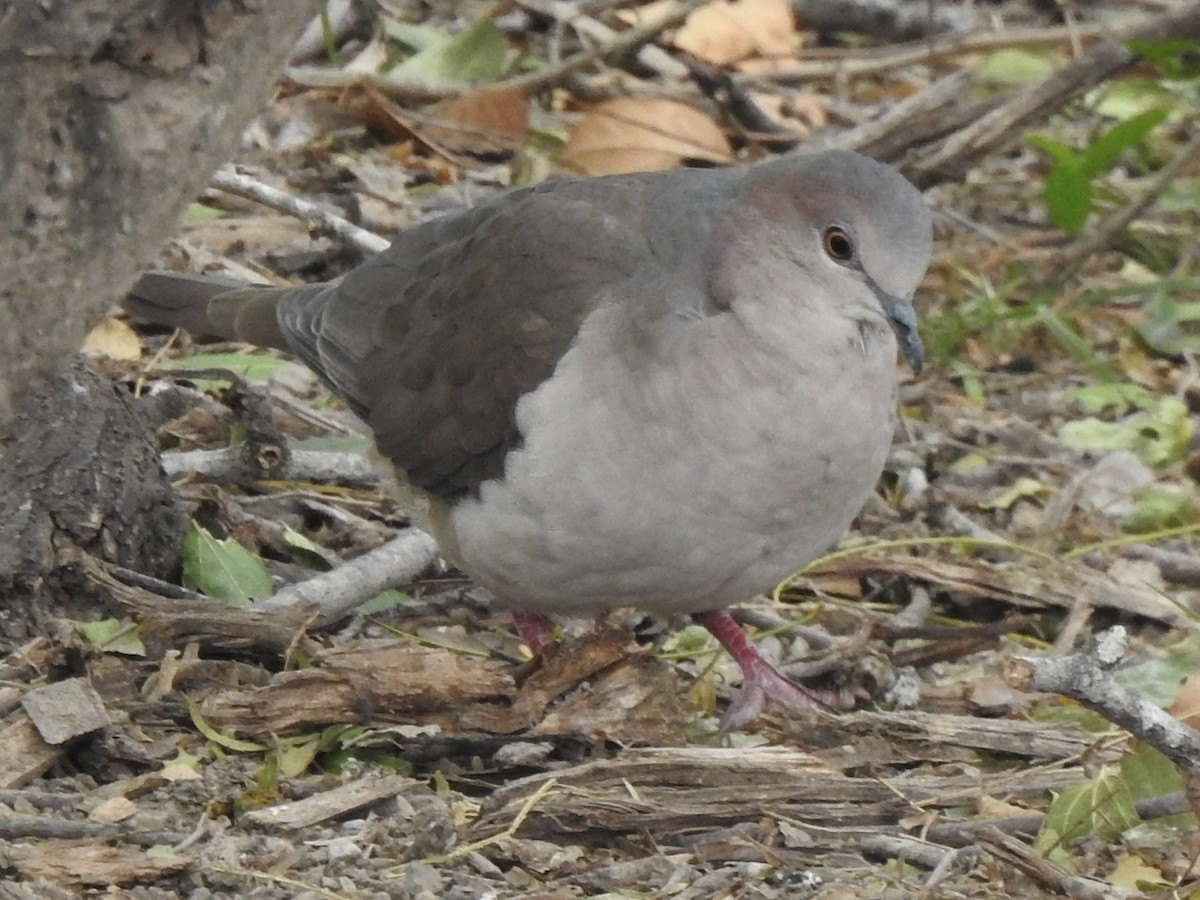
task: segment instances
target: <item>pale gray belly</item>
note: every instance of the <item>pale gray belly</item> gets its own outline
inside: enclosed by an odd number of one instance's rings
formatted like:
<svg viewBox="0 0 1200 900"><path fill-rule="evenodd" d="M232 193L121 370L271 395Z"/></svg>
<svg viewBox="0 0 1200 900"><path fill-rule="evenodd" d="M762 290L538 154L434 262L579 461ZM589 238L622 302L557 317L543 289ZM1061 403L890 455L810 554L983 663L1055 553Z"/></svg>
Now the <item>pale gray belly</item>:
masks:
<svg viewBox="0 0 1200 900"><path fill-rule="evenodd" d="M518 418L527 440L507 459L505 480L485 483L478 498L462 501L448 515L442 538L469 574L508 604L533 611L587 613L610 607L633 606L660 612L695 611L730 604L769 589L834 544L861 507L881 471L892 437L896 378L893 348L885 343L845 360L830 354L823 369L801 368L789 378L780 376L778 360L737 357L721 369L698 358L660 371L658 377L633 377L599 347L586 359L568 353L553 379L522 400Z"/></svg>

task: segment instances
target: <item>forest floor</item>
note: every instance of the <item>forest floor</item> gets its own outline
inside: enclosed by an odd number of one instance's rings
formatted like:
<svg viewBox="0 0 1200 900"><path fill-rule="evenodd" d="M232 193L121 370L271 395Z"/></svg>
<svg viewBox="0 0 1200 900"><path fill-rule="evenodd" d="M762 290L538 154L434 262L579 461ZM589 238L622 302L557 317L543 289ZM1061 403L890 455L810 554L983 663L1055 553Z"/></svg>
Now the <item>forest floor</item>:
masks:
<svg viewBox="0 0 1200 900"><path fill-rule="evenodd" d="M325 624L298 607L265 614L236 598L257 583L292 583L376 547L408 527L406 511L379 489L362 429L310 372L282 355L138 326L113 313L88 341L104 370L142 395L197 527L185 547L187 583L222 602L94 566L84 571L110 608L17 646L0 665L0 898L131 897L678 898L1200 897L1200 838L1182 775L1160 751L1069 696L1021 689L1022 658L1091 661L1099 634L1118 644L1108 676L1184 723L1200 719L1200 439L1199 91L1187 47L1083 83L1107 35L1177 13L1186 3L1089 4L1067 19L1054 3L895 4L896 17L874 34L852 34L858 3L844 4L844 26L798 21L785 0L590 6L520 0L501 15L467 4L353 25L331 17L332 63L320 38L297 58L233 163L187 213L158 264L270 284L331 279L353 267L383 235L551 174L745 163L792 146L848 146L894 163L924 189L935 214L935 258L917 299L929 364L902 384L902 420L880 488L837 549L738 615L790 673L839 685L860 699L855 711L805 714L773 707L747 730L720 734L718 716L737 687L738 671L697 626L624 611L601 622L564 622L562 644L533 660L488 598L443 564ZM265 427L291 444L290 469L268 478L246 476L221 450ZM1066 82L1036 114L1025 100L1055 79ZM322 216L289 215L287 197L317 203ZM286 195L262 204L264 184Z"/></svg>

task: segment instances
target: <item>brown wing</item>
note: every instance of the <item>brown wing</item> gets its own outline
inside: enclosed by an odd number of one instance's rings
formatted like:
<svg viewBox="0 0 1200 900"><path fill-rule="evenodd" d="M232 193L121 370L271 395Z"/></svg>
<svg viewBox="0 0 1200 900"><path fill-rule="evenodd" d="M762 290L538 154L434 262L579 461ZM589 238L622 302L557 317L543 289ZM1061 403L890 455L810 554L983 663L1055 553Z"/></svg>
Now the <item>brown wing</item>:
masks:
<svg viewBox="0 0 1200 900"><path fill-rule="evenodd" d="M631 282L664 265L646 236L644 178L552 182L505 196L465 212L447 216L401 234L391 247L334 284L297 289L280 302L279 322L294 352L325 377L374 430L379 450L403 470L411 484L448 499L473 491L480 482L501 473L505 454L519 441L514 412L518 399L546 379L575 337L584 318L601 303L620 298Z"/></svg>

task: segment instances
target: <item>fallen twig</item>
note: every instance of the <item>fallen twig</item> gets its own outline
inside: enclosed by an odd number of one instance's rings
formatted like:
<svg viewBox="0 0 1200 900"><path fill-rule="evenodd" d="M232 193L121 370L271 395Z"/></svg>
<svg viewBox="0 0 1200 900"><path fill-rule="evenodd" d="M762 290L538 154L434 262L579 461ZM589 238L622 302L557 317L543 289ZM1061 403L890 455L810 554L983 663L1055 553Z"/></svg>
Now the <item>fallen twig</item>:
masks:
<svg viewBox="0 0 1200 900"><path fill-rule="evenodd" d="M371 487L378 487L380 481L378 471L369 459L358 453L295 450L291 452L286 462L270 472L272 481L325 482ZM265 476L261 469L248 463L244 452L239 448L223 448L215 450L196 450L162 454L162 465L165 473L173 480L197 474L213 482L258 481Z"/></svg>
<svg viewBox="0 0 1200 900"><path fill-rule="evenodd" d="M1155 42L1170 38L1192 38L1200 33L1200 4L1192 3L1111 33L1111 38L1077 59L1058 69L1042 81L1018 93L945 141L918 154L904 170L919 187L927 187L940 182L958 180L973 161L1016 140L1032 122L1040 120L1061 107L1065 101L1093 87L1138 59L1138 54L1127 46L1130 41Z"/></svg>
<svg viewBox="0 0 1200 900"><path fill-rule="evenodd" d="M103 824L33 816L0 816L0 838L8 840L23 838L32 838L66 840L115 840L145 846L164 844L179 844L189 837L189 832L165 831L146 831L131 825Z"/></svg>
<svg viewBox="0 0 1200 900"><path fill-rule="evenodd" d="M1126 632L1122 626L1116 626L1098 637L1094 650L1058 658L1013 658L1006 663L1004 676L1007 683L1018 690L1050 692L1070 697L1157 749L1186 771L1200 772L1200 733L1169 714L1137 693L1117 683L1104 671L1114 667L1123 657L1126 645Z"/></svg>
<svg viewBox="0 0 1200 900"><path fill-rule="evenodd" d="M390 241L354 224L318 205L294 196L263 183L245 174L222 169L212 175L211 186L222 191L249 199L302 220L315 231L337 238L368 254L378 253L387 247Z"/></svg>
<svg viewBox="0 0 1200 900"><path fill-rule="evenodd" d="M999 860L1016 868L1044 887L1080 900L1119 900L1123 898L1141 898L1145 896L1142 892L1118 887L1095 879L1068 873L1019 840L994 829L982 829L979 833L979 847Z"/></svg>
<svg viewBox="0 0 1200 900"><path fill-rule="evenodd" d="M436 544L430 536L416 529L408 529L387 543L336 568L305 581L285 587L255 608L261 613L296 607L313 606L319 623L326 624L341 618L385 589L409 582L427 568L436 558Z"/></svg>

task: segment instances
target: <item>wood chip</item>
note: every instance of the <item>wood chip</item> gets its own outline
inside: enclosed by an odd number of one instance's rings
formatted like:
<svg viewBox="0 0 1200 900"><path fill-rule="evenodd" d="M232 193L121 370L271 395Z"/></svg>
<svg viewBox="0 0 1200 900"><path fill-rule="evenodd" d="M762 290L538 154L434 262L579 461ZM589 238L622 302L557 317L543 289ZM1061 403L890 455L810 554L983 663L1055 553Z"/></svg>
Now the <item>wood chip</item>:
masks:
<svg viewBox="0 0 1200 900"><path fill-rule="evenodd" d="M110 718L99 695L86 678L74 678L33 688L22 697L22 706L43 739L50 745L62 745L74 738L94 732L111 724Z"/></svg>
<svg viewBox="0 0 1200 900"><path fill-rule="evenodd" d="M45 742L31 721L23 713L19 713L0 730L0 789L18 788L28 784L48 770L61 755L61 749Z"/></svg>
<svg viewBox="0 0 1200 900"><path fill-rule="evenodd" d="M354 812L394 796L406 788L419 783L414 779L402 776L388 776L380 778L367 778L345 784L333 789L296 801L251 811L245 814L245 818L256 823L290 829L301 829Z"/></svg>
<svg viewBox="0 0 1200 900"><path fill-rule="evenodd" d="M74 886L93 885L107 888L141 882L152 882L190 867L190 860L179 856L152 856L144 851L129 847L98 845L81 846L74 842L48 841L34 845L26 844L15 846L10 856L11 863L25 879L45 879L54 883Z"/></svg>

